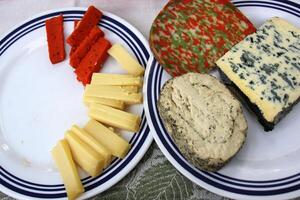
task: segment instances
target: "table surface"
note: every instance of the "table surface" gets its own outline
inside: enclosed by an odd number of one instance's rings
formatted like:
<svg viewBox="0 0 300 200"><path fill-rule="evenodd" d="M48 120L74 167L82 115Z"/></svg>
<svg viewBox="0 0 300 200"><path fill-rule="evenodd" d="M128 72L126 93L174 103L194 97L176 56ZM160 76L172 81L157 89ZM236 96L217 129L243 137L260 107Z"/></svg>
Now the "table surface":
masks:
<svg viewBox="0 0 300 200"><path fill-rule="evenodd" d="M139 163L127 176L114 186L108 190L92 198L93 199L126 199L130 200L133 199L172 199L193 200L197 199L216 200L227 199L206 190L198 186L183 176L172 166L159 149L154 141L147 153ZM88 1L78 0L20 0L0 0L0 36L6 32L10 28L35 14L52 9L68 7L87 7L93 5L103 10L108 11L122 17L142 32L145 37L148 38L151 25L155 17L167 1L165 0L132 0L128 1L112 0L92 0ZM12 198L0 192L0 200L10 200ZM139 11L143 11L143 17Z"/></svg>

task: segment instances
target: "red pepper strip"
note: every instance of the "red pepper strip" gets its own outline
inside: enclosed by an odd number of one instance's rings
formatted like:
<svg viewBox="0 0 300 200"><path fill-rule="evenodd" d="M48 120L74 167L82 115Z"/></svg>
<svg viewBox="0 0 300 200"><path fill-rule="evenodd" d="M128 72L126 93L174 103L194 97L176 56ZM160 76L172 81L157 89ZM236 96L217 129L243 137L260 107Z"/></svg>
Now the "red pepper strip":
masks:
<svg viewBox="0 0 300 200"><path fill-rule="evenodd" d="M92 75L94 72L98 72L101 68L102 64L104 63L108 56L107 50L111 47L111 43L109 41L102 37L100 37L93 45L89 51L86 55L82 60L79 65L76 69L75 72L77 75L77 80L82 82L84 86L85 85L90 83Z"/></svg>
<svg viewBox="0 0 300 200"><path fill-rule="evenodd" d="M74 53L76 51L77 47L74 46L73 48L72 46L69 54L70 58Z"/></svg>
<svg viewBox="0 0 300 200"><path fill-rule="evenodd" d="M51 19L46 20L45 24L46 26L46 32L47 36L48 46L49 57L52 64L55 64L60 62L64 60L65 58L65 49L64 42L63 23L63 17L61 14L60 16L51 18Z"/></svg>
<svg viewBox="0 0 300 200"><path fill-rule="evenodd" d="M74 20L74 30L78 24L80 21L81 20Z"/></svg>
<svg viewBox="0 0 300 200"><path fill-rule="evenodd" d="M69 55L71 58L71 56L76 50L77 46L72 46L70 51ZM81 20L74 20L73 29L75 29L78 24L80 21Z"/></svg>
<svg viewBox="0 0 300 200"><path fill-rule="evenodd" d="M97 25L99 21L102 16L102 12L97 9L93 6L90 6L84 15L82 19L78 25L72 33L67 39L67 43L71 45L72 46L78 46L84 39L89 33L92 28L96 25Z"/></svg>
<svg viewBox="0 0 300 200"><path fill-rule="evenodd" d="M80 62L88 52L92 46L97 40L99 37L103 37L104 35L104 33L96 26L94 26L94 27L90 32L88 36L83 40L77 48L75 52L71 55L70 60L70 65L75 68L80 64Z"/></svg>

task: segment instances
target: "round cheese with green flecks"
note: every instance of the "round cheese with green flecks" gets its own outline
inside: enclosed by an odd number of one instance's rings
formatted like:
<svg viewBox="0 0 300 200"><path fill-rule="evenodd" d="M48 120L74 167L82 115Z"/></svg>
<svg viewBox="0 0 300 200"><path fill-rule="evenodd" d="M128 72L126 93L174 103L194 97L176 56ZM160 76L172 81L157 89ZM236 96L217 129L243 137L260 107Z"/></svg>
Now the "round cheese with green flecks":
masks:
<svg viewBox="0 0 300 200"><path fill-rule="evenodd" d="M245 140L247 131L247 125L240 102L233 96L227 88L214 77L206 74L192 73L187 74L173 78L166 82L161 92L158 104L158 109L164 125L167 131L170 135L184 157L196 167L203 170L212 171L217 171L227 163L239 150L242 146Z"/></svg>
<svg viewBox="0 0 300 200"><path fill-rule="evenodd" d="M149 40L151 49L155 57L158 61L170 75L175 76L190 72L194 72L205 73L212 69L215 65L215 61L225 54L229 49L248 35L256 31L255 27L251 23L229 0L173 0L168 3L158 15L154 21L150 33L150 38Z"/></svg>

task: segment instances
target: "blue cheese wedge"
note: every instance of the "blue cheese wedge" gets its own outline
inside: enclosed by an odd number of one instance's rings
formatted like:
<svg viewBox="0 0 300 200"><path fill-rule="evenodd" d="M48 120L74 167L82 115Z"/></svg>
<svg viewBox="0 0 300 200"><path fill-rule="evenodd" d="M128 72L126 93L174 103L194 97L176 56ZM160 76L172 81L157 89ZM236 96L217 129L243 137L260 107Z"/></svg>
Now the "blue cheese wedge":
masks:
<svg viewBox="0 0 300 200"><path fill-rule="evenodd" d="M232 95L228 89L215 78L209 75L196 73L190 73L173 78L166 82L161 92L158 104L159 113L166 129L185 158L196 167L203 170L212 171L217 171L227 163L239 150L242 146L245 140L247 132L247 125L240 102Z"/></svg>
<svg viewBox="0 0 300 200"><path fill-rule="evenodd" d="M296 27L284 20L277 17L274 17L264 23L255 33L248 36L242 41L236 45L228 52L216 62L217 66L248 100L252 105L250 106L255 113L261 116L260 121L264 126L266 131L272 130L275 124L284 116L284 112L289 111L294 104L299 101L300 93L300 29Z"/></svg>

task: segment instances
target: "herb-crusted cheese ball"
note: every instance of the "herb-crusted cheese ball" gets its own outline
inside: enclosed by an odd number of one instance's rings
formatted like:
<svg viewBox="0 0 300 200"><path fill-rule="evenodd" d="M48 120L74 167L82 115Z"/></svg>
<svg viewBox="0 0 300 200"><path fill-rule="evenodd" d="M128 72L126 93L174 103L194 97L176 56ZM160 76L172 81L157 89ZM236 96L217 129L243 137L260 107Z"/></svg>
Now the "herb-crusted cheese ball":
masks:
<svg viewBox="0 0 300 200"><path fill-rule="evenodd" d="M166 129L186 159L200 169L211 171L217 171L227 163L239 150L245 141L247 129L247 123L244 117L240 102L235 99L228 89L215 78L209 75L205 75L196 73L189 73L174 78L166 82L161 92L158 104L159 113L162 119Z"/></svg>
<svg viewBox="0 0 300 200"><path fill-rule="evenodd" d="M257 114L259 120L264 127L266 131L270 131L292 108L300 99L300 29L280 18L274 17L267 21L259 28L257 32L248 36L242 41L235 46L221 58L216 63L221 70L235 86L248 103L250 108Z"/></svg>
<svg viewBox="0 0 300 200"><path fill-rule="evenodd" d="M170 1L158 15L153 23L150 33L150 37L149 41L151 49L155 57L158 61L170 75L175 76L190 72L194 72L205 73L212 69L215 65L215 61L225 54L229 49L248 35L252 33L256 30L252 23L228 0L178 0L176 1Z"/></svg>

